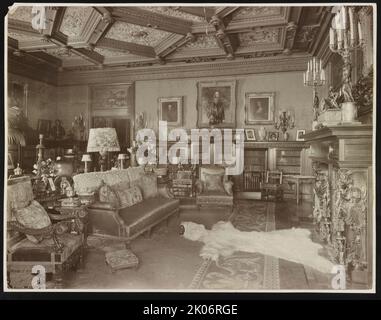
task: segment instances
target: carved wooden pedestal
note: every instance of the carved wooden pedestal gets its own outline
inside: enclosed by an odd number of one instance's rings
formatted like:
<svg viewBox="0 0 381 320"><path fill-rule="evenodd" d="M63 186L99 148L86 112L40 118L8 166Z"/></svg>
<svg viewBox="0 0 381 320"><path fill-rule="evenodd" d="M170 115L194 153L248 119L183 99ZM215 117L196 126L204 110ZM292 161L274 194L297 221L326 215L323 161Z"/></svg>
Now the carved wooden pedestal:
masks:
<svg viewBox="0 0 381 320"><path fill-rule="evenodd" d="M348 281L366 283L370 289L372 281L372 271L373 259L372 252L374 213L372 200L373 196L372 181L372 125L358 125L350 126L338 125L323 128L304 135L311 147L311 157L316 178L314 190L314 207L313 216L319 235L329 246L332 259L335 263L345 265L347 272Z"/></svg>

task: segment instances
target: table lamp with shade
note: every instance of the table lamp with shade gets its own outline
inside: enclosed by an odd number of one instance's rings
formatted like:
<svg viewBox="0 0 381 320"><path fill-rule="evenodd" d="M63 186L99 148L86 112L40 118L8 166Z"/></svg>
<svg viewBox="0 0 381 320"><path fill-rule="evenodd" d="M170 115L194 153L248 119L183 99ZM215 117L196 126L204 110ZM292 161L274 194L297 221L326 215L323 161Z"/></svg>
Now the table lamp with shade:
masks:
<svg viewBox="0 0 381 320"><path fill-rule="evenodd" d="M87 147L87 152L91 153L92 152L99 152L100 156L100 163L101 171L105 171L106 156L108 152L116 152L120 151L120 148L115 128L91 128L89 134L88 142Z"/></svg>
<svg viewBox="0 0 381 320"><path fill-rule="evenodd" d="M120 154L118 155L118 159L120 162L120 169L124 169L125 160L128 158L127 154Z"/></svg>
<svg viewBox="0 0 381 320"><path fill-rule="evenodd" d="M85 165L84 172L87 173L88 171L88 162L89 162L93 161L91 160L91 156L88 154L83 154L81 161L85 163Z"/></svg>

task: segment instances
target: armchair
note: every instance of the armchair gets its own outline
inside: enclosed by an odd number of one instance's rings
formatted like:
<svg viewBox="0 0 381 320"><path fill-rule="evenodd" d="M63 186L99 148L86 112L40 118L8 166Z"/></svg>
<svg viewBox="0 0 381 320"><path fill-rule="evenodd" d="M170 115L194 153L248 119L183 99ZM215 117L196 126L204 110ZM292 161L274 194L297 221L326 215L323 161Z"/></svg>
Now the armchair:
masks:
<svg viewBox="0 0 381 320"><path fill-rule="evenodd" d="M268 200L270 196L272 196L277 200L283 200L283 189L282 185L283 181L283 172L281 171L266 171L265 178L265 180L260 183L261 195L261 199L264 200L264 199Z"/></svg>
<svg viewBox="0 0 381 320"><path fill-rule="evenodd" d="M76 225L84 226L79 216L74 217L56 214L48 214L45 210L34 198L31 181L29 177L21 177L8 180L7 195L7 276L9 286L13 288L30 288L32 279L32 267L36 265L43 265L47 274L51 274L56 286L61 288L63 272L70 267L77 267L83 260L84 237L82 231L77 234L67 233L72 220L76 221Z"/></svg>
<svg viewBox="0 0 381 320"><path fill-rule="evenodd" d="M233 210L233 182L229 180L227 175L225 173L225 168L214 165L215 166L201 166L199 170L199 179L195 182L196 194L196 204L199 210L203 206L226 206L230 207L231 211Z"/></svg>

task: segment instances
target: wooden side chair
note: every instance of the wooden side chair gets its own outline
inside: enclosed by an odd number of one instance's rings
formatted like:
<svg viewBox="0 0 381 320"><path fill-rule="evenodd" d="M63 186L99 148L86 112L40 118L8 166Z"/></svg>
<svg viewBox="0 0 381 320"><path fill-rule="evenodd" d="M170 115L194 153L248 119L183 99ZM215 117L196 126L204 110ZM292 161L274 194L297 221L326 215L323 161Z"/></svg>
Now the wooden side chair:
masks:
<svg viewBox="0 0 381 320"><path fill-rule="evenodd" d="M262 181L260 185L261 193L261 199L264 200L269 200L269 197L274 197L275 201L282 200L283 200L283 189L282 185L283 181L283 172L281 171L266 171L264 179L264 181Z"/></svg>

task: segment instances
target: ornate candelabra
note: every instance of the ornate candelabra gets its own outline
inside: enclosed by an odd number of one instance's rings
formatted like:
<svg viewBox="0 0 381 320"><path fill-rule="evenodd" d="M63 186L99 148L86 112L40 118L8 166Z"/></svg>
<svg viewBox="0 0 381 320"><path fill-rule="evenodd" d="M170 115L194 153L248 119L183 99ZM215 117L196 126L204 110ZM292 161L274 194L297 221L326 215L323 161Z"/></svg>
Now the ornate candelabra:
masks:
<svg viewBox="0 0 381 320"><path fill-rule="evenodd" d="M275 129L279 130L279 128L282 132L283 134L283 138L286 142L288 140L289 136L287 132L287 129L291 129L294 128L294 124L295 122L294 117L291 113L290 111L279 111L278 119L275 124Z"/></svg>
<svg viewBox="0 0 381 320"><path fill-rule="evenodd" d="M313 88L313 122L317 121L319 113L319 99L317 93L317 87L323 86L326 82L326 78L324 69L322 67L322 61L314 57L308 62L307 69L303 74L304 86L308 86Z"/></svg>
<svg viewBox="0 0 381 320"><path fill-rule="evenodd" d="M357 108L355 105L352 93L352 84L351 75L352 71L351 56L351 51L361 48L364 44L361 25L356 7L352 6L342 6L333 8L336 12L332 22L332 27L330 28L329 47L332 52L340 54L342 56L344 64L342 74L342 86L340 90L340 95L343 99L342 107L343 121L349 122L354 121L357 117Z"/></svg>

